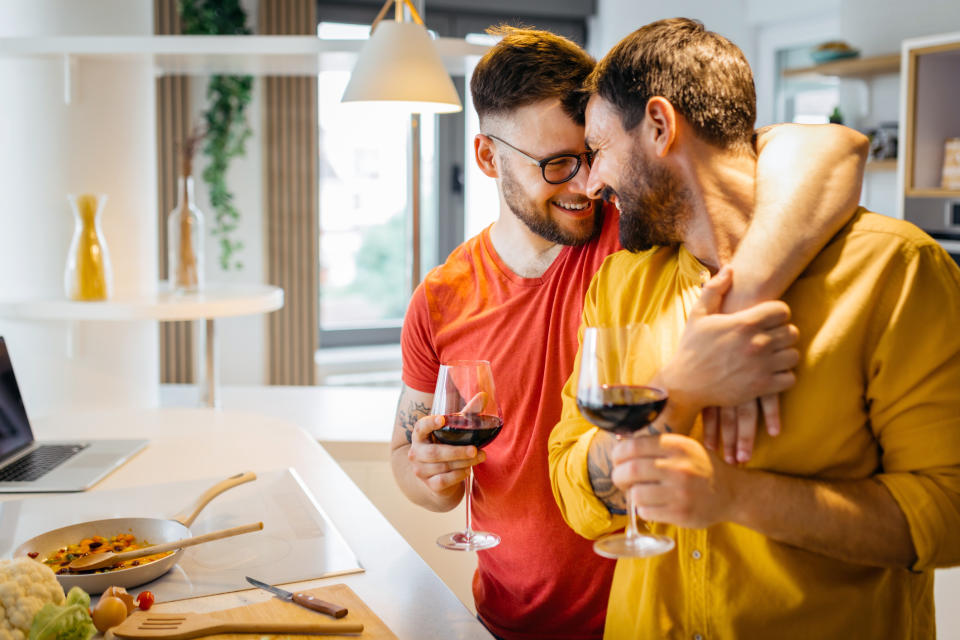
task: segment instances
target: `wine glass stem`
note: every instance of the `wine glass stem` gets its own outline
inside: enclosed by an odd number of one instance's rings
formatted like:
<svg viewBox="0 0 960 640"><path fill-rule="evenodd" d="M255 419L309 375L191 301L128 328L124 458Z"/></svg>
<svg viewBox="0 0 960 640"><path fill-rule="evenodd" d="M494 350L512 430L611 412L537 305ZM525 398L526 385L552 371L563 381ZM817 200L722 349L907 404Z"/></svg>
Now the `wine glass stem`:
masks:
<svg viewBox="0 0 960 640"><path fill-rule="evenodd" d="M632 492L630 492L628 499L628 523L626 531L626 538L631 541L636 540L640 535L637 523L639 516L637 506L632 496Z"/></svg>
<svg viewBox="0 0 960 640"><path fill-rule="evenodd" d="M628 491L628 524L625 532L626 538L630 541L634 541L640 537L640 532L637 523L639 519L639 515L638 508L633 497L632 491ZM636 434L631 437L643 437ZM645 525L644 527L648 532L649 530Z"/></svg>
<svg viewBox="0 0 960 640"><path fill-rule="evenodd" d="M467 538L472 537L472 498L473 476L472 467L468 467L465 480L465 496L466 518L466 526L465 533Z"/></svg>

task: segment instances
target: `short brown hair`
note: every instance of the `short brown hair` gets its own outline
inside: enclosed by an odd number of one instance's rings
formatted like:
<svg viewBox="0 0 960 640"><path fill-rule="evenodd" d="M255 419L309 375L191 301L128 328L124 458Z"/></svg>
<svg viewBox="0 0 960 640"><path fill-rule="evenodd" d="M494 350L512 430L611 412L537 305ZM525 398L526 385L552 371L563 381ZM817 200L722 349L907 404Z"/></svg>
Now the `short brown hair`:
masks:
<svg viewBox="0 0 960 640"><path fill-rule="evenodd" d="M587 95L583 90L583 82L594 68L595 60L574 42L551 32L529 28L502 25L486 30L489 34L502 36L501 40L484 55L473 72L470 85L474 106L482 122L486 116L500 115L535 102L552 98L559 99L566 114L579 124L584 124L584 111Z"/></svg>
<svg viewBox="0 0 960 640"><path fill-rule="evenodd" d="M642 121L650 98L660 96L666 98L691 124L700 138L722 148L740 147L751 143L756 115L756 94L751 70L741 50L725 37L705 29L701 22L685 18L673 18L655 22L642 27L620 41L598 64L587 80L587 90L598 95L618 109L624 129L629 131Z"/></svg>

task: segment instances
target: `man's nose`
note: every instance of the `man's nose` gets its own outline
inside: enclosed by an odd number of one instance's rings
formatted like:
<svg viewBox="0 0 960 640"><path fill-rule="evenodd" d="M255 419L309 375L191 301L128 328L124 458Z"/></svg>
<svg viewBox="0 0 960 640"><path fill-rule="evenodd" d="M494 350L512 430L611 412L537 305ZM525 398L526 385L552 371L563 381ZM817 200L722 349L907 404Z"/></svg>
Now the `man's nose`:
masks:
<svg viewBox="0 0 960 640"><path fill-rule="evenodd" d="M598 200L602 198L602 193L606 185L600 177L600 173L596 169L596 165L594 165L593 170L588 170L588 174L585 187L587 197L594 200Z"/></svg>

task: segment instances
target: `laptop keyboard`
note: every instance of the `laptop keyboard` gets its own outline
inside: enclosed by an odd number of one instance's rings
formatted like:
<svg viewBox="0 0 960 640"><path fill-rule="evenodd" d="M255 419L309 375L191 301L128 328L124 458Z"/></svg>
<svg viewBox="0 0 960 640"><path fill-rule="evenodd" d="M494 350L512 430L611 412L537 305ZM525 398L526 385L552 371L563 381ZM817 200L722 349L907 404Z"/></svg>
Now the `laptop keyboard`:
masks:
<svg viewBox="0 0 960 640"><path fill-rule="evenodd" d="M85 448L85 445L41 445L0 470L0 482L27 482L36 480L44 475Z"/></svg>

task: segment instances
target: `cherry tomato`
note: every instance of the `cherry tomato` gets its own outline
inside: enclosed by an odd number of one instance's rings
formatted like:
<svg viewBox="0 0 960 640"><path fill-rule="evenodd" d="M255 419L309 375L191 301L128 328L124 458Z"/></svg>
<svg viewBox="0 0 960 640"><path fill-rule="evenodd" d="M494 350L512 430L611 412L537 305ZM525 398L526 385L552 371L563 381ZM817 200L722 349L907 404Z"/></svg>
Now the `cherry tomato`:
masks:
<svg viewBox="0 0 960 640"><path fill-rule="evenodd" d="M145 611L150 609L155 602L155 598L151 591L144 591L137 594L136 601L140 609Z"/></svg>

